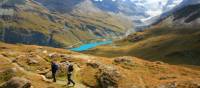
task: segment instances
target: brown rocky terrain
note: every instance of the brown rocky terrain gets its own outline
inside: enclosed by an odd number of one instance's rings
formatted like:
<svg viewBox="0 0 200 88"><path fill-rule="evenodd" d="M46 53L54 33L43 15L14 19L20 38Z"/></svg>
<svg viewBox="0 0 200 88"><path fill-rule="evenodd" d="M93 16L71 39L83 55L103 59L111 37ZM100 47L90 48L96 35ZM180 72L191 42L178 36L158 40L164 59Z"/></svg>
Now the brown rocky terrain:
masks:
<svg viewBox="0 0 200 88"><path fill-rule="evenodd" d="M123 57L110 58L100 57L83 54L77 53L62 49L53 48L31 45L15 45L3 43L0 43L0 78L1 88L10 88L9 86L13 86L11 88L27 88L31 87L38 88L66 88L66 81L65 66L64 62L71 60L75 67L75 71L73 77L77 83L74 88L200 88L200 73L199 69L193 69L180 66L172 65L158 61L150 62L151 61L146 61L136 57L122 56ZM59 63L60 67L58 74L57 73L58 80L56 83L52 83L50 71L50 61L55 60Z"/></svg>

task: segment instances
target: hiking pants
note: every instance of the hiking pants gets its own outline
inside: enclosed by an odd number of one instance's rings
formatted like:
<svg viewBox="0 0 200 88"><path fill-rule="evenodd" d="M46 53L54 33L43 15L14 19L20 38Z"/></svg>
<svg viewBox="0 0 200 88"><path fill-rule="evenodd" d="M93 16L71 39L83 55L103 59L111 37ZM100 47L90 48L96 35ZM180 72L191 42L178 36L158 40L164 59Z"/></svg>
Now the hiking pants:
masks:
<svg viewBox="0 0 200 88"><path fill-rule="evenodd" d="M68 82L68 86L70 83L74 83L72 84L75 85L75 83L71 78L72 74L70 73L67 74Z"/></svg>
<svg viewBox="0 0 200 88"><path fill-rule="evenodd" d="M56 73L52 73L53 82L56 82Z"/></svg>

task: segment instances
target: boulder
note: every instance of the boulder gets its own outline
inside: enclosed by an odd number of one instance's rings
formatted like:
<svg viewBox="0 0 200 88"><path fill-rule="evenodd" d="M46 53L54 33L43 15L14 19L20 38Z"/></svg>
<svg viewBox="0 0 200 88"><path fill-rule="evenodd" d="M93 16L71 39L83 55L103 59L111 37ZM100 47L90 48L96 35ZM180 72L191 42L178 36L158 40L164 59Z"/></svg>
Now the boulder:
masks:
<svg viewBox="0 0 200 88"><path fill-rule="evenodd" d="M7 68L9 69L0 70L0 76L1 80L6 81L7 81L11 78L16 76L17 72L17 69L15 68Z"/></svg>
<svg viewBox="0 0 200 88"><path fill-rule="evenodd" d="M154 87L157 88L200 88L200 83L192 81L185 81L183 82L171 82L158 85L160 86Z"/></svg>
<svg viewBox="0 0 200 88"><path fill-rule="evenodd" d="M47 68L43 70L37 70L37 73L43 75L45 75L51 70Z"/></svg>
<svg viewBox="0 0 200 88"><path fill-rule="evenodd" d="M87 63L87 66L90 66L94 68L100 68L98 67L102 64L99 62L95 61L91 61Z"/></svg>
<svg viewBox="0 0 200 88"><path fill-rule="evenodd" d="M178 88L200 88L200 82L190 81L186 81L184 82L178 82L176 86Z"/></svg>
<svg viewBox="0 0 200 88"><path fill-rule="evenodd" d="M59 57L59 54L55 53L51 53L47 56L51 59L54 59Z"/></svg>
<svg viewBox="0 0 200 88"><path fill-rule="evenodd" d="M160 61L156 61L153 63L160 65L164 65L165 63Z"/></svg>
<svg viewBox="0 0 200 88"><path fill-rule="evenodd" d="M15 77L6 82L1 85L0 88L31 88L31 82L28 80L24 78Z"/></svg>
<svg viewBox="0 0 200 88"><path fill-rule="evenodd" d="M114 67L113 66L109 66L103 65L105 66L101 66L100 69L100 73L98 77L97 76L98 83L99 81L99 86L102 88L118 88L118 83L122 76L121 76L119 71Z"/></svg>
<svg viewBox="0 0 200 88"><path fill-rule="evenodd" d="M52 77L52 72L50 70L49 72L45 74L45 77L49 79L53 78Z"/></svg>
<svg viewBox="0 0 200 88"><path fill-rule="evenodd" d="M26 58L26 55L20 55L16 57L16 60L19 60L23 58Z"/></svg>
<svg viewBox="0 0 200 88"><path fill-rule="evenodd" d="M28 63L30 65L38 64L39 62L33 58L28 58L27 64Z"/></svg>
<svg viewBox="0 0 200 88"><path fill-rule="evenodd" d="M162 84L154 88L176 88L176 83L175 82L172 82L168 83Z"/></svg>
<svg viewBox="0 0 200 88"><path fill-rule="evenodd" d="M70 55L64 54L60 54L59 56L63 59L70 59L72 57Z"/></svg>
<svg viewBox="0 0 200 88"><path fill-rule="evenodd" d="M133 61L129 58L131 57L117 57L119 58L115 58L114 61L114 62L119 63L129 63Z"/></svg>
<svg viewBox="0 0 200 88"><path fill-rule="evenodd" d="M115 58L114 61L116 63L121 64L128 65L132 66L134 64L131 57L117 57L119 58Z"/></svg>

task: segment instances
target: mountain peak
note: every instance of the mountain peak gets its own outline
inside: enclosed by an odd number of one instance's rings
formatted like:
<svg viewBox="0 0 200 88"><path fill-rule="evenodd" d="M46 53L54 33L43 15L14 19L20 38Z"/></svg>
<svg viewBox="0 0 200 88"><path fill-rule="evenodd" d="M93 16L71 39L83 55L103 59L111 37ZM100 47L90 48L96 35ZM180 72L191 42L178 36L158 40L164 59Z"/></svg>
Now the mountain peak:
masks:
<svg viewBox="0 0 200 88"><path fill-rule="evenodd" d="M96 12L100 12L100 9L96 8L92 2L90 1L92 0L83 0L82 2L76 5L73 9L72 13L78 13L76 12L80 13L89 14Z"/></svg>

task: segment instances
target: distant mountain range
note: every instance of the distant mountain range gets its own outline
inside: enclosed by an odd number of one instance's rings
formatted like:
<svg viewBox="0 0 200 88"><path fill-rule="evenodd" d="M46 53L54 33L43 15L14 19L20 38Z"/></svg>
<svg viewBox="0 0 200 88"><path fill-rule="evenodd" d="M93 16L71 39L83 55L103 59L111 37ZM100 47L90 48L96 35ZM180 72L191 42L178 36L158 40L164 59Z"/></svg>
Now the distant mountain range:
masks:
<svg viewBox="0 0 200 88"><path fill-rule="evenodd" d="M200 1L198 0L175 0L91 0L0 0L0 88L59 88L70 87L70 85L66 85L66 74L66 61L70 61L74 66L73 79L77 84L71 88L200 88ZM56 76L58 77L58 83L51 82L51 63L52 61L59 65L59 69ZM85 51L81 51L81 53L73 52L69 48L77 47L83 44L87 46L85 48L95 45L95 48ZM100 40L102 45L107 42L112 43L101 46L96 46ZM138 29L138 33L134 31ZM44 46L51 46L49 47L42 47Z"/></svg>
<svg viewBox="0 0 200 88"><path fill-rule="evenodd" d="M161 23L166 24L171 23L168 25L181 25L186 27L190 26L188 27L191 27L191 25L199 24L199 21L198 23L200 8L199 10L200 1L196 0L183 0L182 2L173 9L164 13L158 17L158 18L155 23L155 24L159 24Z"/></svg>
<svg viewBox="0 0 200 88"><path fill-rule="evenodd" d="M97 55L105 57L105 56L110 57L115 57L123 55L126 56L135 56L147 59L147 60L158 61L163 61L172 64L191 65L195 65L200 66L200 59L199 61L200 55L199 56L200 50L199 51L200 46L200 27L199 29L200 23L200 5L199 1L195 0L184 0L181 4L177 6L173 9L157 17L158 19L155 24L154 24L149 27L147 27L145 31L143 31L132 33L122 40L116 42L112 45L102 46L96 48L85 52L88 54ZM117 45L115 46L113 48L113 45Z"/></svg>
<svg viewBox="0 0 200 88"><path fill-rule="evenodd" d="M143 21L146 21L154 17L159 15L172 9L182 1L183 0L89 0L93 6L94 7L86 8L89 9L97 8L105 12L108 12L116 14L120 14L126 16L130 19L132 19L135 26L139 25L143 25L147 24ZM88 0L72 0L74 1L66 0L35 0L38 2L42 3L44 6L53 11L58 11L62 13L68 12L72 11L78 4Z"/></svg>
<svg viewBox="0 0 200 88"><path fill-rule="evenodd" d="M1 8L0 10L1 14L0 25L1 29L0 34L0 39L3 41L13 43L21 43L32 44L47 45L57 47L67 47L76 44L81 44L90 41L98 39L117 38L120 36L126 35L134 31L138 28L142 29L151 25L159 23L163 20L167 18L176 11L185 6L198 3L200 2L197 0L161 0L5 0L1 2ZM42 40L37 40L38 37ZM9 22L10 24L6 23ZM41 42L34 42L39 41Z"/></svg>
<svg viewBox="0 0 200 88"><path fill-rule="evenodd" d="M104 39L111 39L122 36L126 33L127 30L132 28L132 21L120 15L113 14L105 12L95 7L90 0L4 0L1 1L0 10L1 14L0 15L0 40L5 42L12 43L20 43L31 44L44 45L56 47L60 47L65 48L73 45L74 46L89 42L90 41L94 41Z"/></svg>

